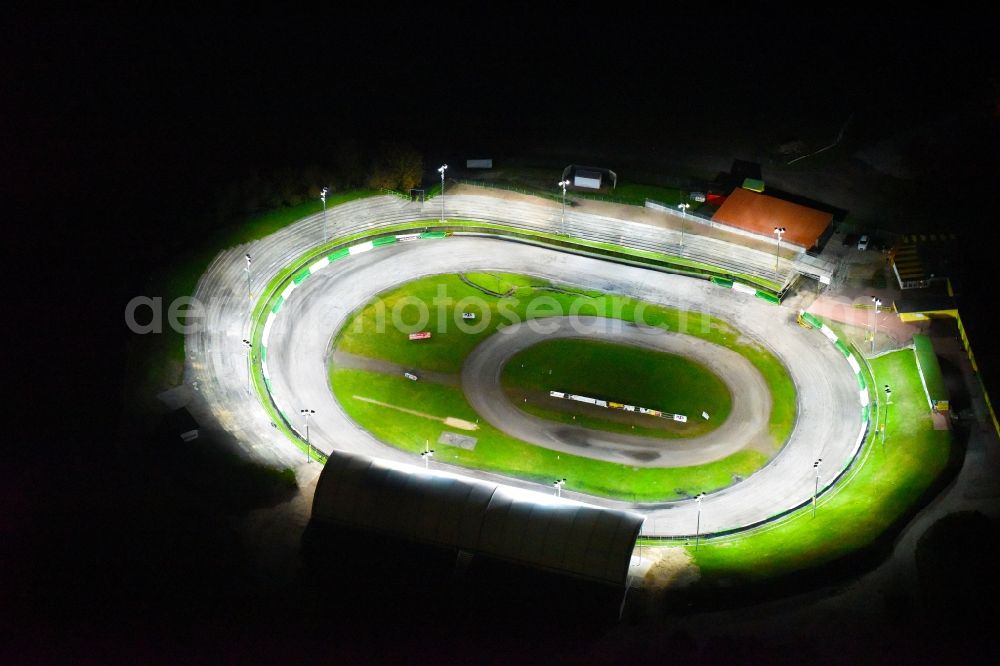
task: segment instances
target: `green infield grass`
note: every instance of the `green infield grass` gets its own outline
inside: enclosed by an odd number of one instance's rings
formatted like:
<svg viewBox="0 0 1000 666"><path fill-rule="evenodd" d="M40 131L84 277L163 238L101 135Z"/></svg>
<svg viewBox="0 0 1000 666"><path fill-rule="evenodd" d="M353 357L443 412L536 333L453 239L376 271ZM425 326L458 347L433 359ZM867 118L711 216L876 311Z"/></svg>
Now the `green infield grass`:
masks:
<svg viewBox="0 0 1000 666"><path fill-rule="evenodd" d="M550 478L568 478L568 488L599 495L644 501L676 499L725 487L747 476L767 462L787 440L795 419L795 391L787 371L769 351L749 340L723 320L693 312L687 312L522 275L483 273L437 275L415 280L384 293L356 312L338 334L333 349L408 368L417 374L432 372L452 377L451 384L409 380L373 369L331 367L331 388L347 413L360 425L386 443L408 450L419 451L427 444L448 450L440 460L545 482ZM478 418L458 386L464 360L477 344L511 322L570 313L615 317L692 335L740 352L762 373L774 396L770 422L771 452L745 451L707 465L688 468L640 468L563 454L515 440L482 421L470 435L478 440L473 451L436 443L446 427L442 420L449 417L475 423ZM682 366L693 375L690 391L705 389L720 424L731 409L731 398L720 380L695 364L678 358L669 362L674 370ZM655 373L646 380L646 388L628 388L624 376L612 387L639 403L664 375ZM636 367L644 361L632 348L613 346ZM431 332L430 339L409 340L409 332ZM475 312L475 320L462 321L462 312ZM685 396L689 407L697 398ZM607 351L591 347L590 354Z"/></svg>
<svg viewBox="0 0 1000 666"><path fill-rule="evenodd" d="M415 280L380 295L358 312L341 330L335 343L336 349L421 370L459 375L465 359L475 346L502 326L539 317L572 314L612 317L695 336L731 349L744 356L761 372L771 391L772 407L769 422L773 451L779 450L788 437L794 424L796 409L795 389L787 371L767 349L747 339L725 321L708 315L645 303L629 297L602 293L522 275L472 273L465 275L437 275ZM411 341L407 334L412 331L429 331L432 335L430 339ZM475 312L477 318L465 329L461 315L465 311ZM393 312L403 329L399 330L393 325Z"/></svg>
<svg viewBox="0 0 1000 666"><path fill-rule="evenodd" d="M934 429L912 349L905 349L870 361L876 386L890 384L893 389L884 448L879 433L867 444L855 465L834 489L820 497L815 515L810 507L799 510L776 522L746 533L702 541L698 549L687 547L701 571L703 584L764 581L785 574L823 564L870 545L909 510L944 470L950 458L951 432ZM886 405L879 404L884 416Z"/></svg>
<svg viewBox="0 0 1000 666"><path fill-rule="evenodd" d="M704 434L725 421L731 410L731 396L725 384L707 368L682 356L635 347L581 339L560 339L541 342L514 355L504 366L501 377L502 386L513 402L525 411L544 418L601 430L665 437L689 437ZM687 423L618 409L609 409L550 396L550 390L576 394L688 416ZM702 411L710 415L709 421L702 418Z"/></svg>

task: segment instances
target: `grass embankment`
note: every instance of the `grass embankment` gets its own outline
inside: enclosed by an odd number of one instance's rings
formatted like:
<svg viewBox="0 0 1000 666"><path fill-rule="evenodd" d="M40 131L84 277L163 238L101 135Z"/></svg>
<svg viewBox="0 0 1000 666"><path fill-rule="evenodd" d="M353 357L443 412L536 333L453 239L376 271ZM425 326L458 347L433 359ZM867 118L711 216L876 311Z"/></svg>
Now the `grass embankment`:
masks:
<svg viewBox="0 0 1000 666"><path fill-rule="evenodd" d="M741 334L724 321L711 316L648 304L628 297L586 291L524 276L472 274L466 276L483 289L467 284L455 275L432 276L411 282L378 297L363 308L340 332L334 348L370 358L384 360L415 370L440 372L457 376L472 349L501 326L526 319L572 313L613 317L696 336L740 352L762 372L774 396L770 423L775 453L789 436L795 417L795 391L788 373L768 350L741 339ZM757 452L742 452L708 466L671 469L637 468L558 453L515 440L483 423L472 435L478 439L474 452L435 444L443 429L442 422L377 406L354 398L358 395L443 418L449 416L475 422L477 417L458 388L364 371L333 368L330 378L334 392L350 417L382 440L408 450L421 450L426 440L443 451L438 457L456 463L543 481L566 477L568 487L589 493L645 501L675 499L724 487L758 469L771 457ZM472 331L459 328L463 310L477 313ZM420 329L434 333L430 340L408 341L407 332ZM416 302L423 302L430 312L423 322ZM404 328L398 330L392 323L393 311ZM513 293L501 298L482 291L496 292Z"/></svg>
<svg viewBox="0 0 1000 666"><path fill-rule="evenodd" d="M613 189L606 180L604 192L594 192L579 188L569 188L567 198L598 200L628 205L644 206L647 198L671 206L686 202L691 204L691 210L695 210L704 204L689 199L690 190L684 190L676 187L639 183L620 180ZM551 187L554 170L529 167L512 167L508 166L476 179L460 181L469 184L490 188L502 189L561 201L561 190Z"/></svg>
<svg viewBox="0 0 1000 666"><path fill-rule="evenodd" d="M723 382L703 365L680 356L641 348L580 339L561 339L541 342L516 354L504 366L501 377L502 386L512 402L527 412L544 418L601 430L671 438L696 436L708 432L724 422L731 410L731 395ZM548 396L551 389L688 416L687 423L619 410L612 410ZM708 421L701 416L703 411L711 415Z"/></svg>
<svg viewBox="0 0 1000 666"><path fill-rule="evenodd" d="M256 215L238 224L226 227L204 237L186 253L174 259L166 270L151 277L147 295L162 297L164 312L175 299L193 295L198 281L216 255L224 249L263 238L299 220L322 210L322 202L315 200L290 207ZM148 396L179 384L182 378L184 361L184 335L175 331L169 326L164 326L163 332L134 338L136 353L134 357L134 380L142 385L138 393ZM380 194L371 190L353 190L334 194L327 198L327 206L332 207L352 200Z"/></svg>
<svg viewBox="0 0 1000 666"><path fill-rule="evenodd" d="M818 566L870 545L909 510L946 467L950 453L950 431L934 431L912 350L901 350L870 361L877 386L889 383L893 388L884 450L879 436L867 444L858 461L842 482L819 500L815 517L808 506L775 523L751 532L701 542L699 549L688 548L701 572L703 582L710 585L723 580L731 582L761 582L792 572Z"/></svg>
<svg viewBox="0 0 1000 666"><path fill-rule="evenodd" d="M606 196L580 192L573 193L583 198L604 199L611 201L640 206L644 206L646 200L650 199L659 203L675 207L682 202L690 204L690 211L694 211L701 207L702 203L690 200L688 191L675 188L627 182L619 182L616 188L610 191Z"/></svg>

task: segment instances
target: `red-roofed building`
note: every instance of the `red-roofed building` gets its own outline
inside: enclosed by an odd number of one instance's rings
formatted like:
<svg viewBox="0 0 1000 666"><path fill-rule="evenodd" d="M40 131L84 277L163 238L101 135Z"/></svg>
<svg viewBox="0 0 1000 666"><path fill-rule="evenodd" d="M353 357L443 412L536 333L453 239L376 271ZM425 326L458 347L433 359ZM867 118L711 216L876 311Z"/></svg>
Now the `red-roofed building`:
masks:
<svg viewBox="0 0 1000 666"><path fill-rule="evenodd" d="M714 221L768 238L774 238L774 230L777 226L786 228L781 241L807 249L814 247L832 222L832 214L770 196L749 191L738 187L728 197L712 217Z"/></svg>

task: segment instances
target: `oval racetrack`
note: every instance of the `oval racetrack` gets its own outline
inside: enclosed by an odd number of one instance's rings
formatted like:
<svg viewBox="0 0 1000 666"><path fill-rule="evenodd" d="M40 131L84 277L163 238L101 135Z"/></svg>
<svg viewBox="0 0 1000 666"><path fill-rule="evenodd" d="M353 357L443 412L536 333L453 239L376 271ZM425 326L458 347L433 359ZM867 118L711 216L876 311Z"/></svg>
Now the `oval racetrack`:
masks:
<svg viewBox="0 0 1000 666"><path fill-rule="evenodd" d="M821 334L797 326L794 311L703 281L502 240L469 236L390 245L334 263L304 281L285 303L270 332L267 359L275 402L293 424L301 408L317 410L310 424L310 441L322 452L334 449L417 464L420 459L378 441L347 418L329 389L326 366L332 337L354 311L382 291L424 275L477 270L522 273L683 309L701 311L723 319L772 351L788 369L798 390L798 420L787 445L766 467L739 483L704 498L700 526L703 535L759 523L811 498L815 480L814 460L823 458L821 486L834 477L851 460L862 424L857 381L845 359ZM316 216L253 244L221 253L200 281L195 296L208 307L200 330L187 336L186 381L201 393L219 422L237 437L250 455L282 465L303 463L304 455L285 440L247 387L246 356L241 340L249 334L249 312L269 278L321 240ZM566 497L597 505L638 510L648 515L644 533L671 537L694 534L697 508L693 500L639 505L563 491ZM756 431L751 412L765 409L766 398L734 395L734 425L747 417L746 431L724 424L716 432L728 432L736 441ZM547 492L551 487L441 464L449 471ZM247 296L244 251L254 256L253 299ZM738 403L753 406L745 416L736 413ZM496 364L484 363L479 370L500 372ZM381 198L369 202L367 206L390 206ZM573 221L577 226L589 223L582 215ZM362 208L346 206L339 216ZM734 379L723 377L733 389ZM766 420L766 410L755 416Z"/></svg>
<svg viewBox="0 0 1000 666"><path fill-rule="evenodd" d="M467 358L462 374L462 388L475 411L497 428L524 441L564 452L635 466L690 466L711 462L750 446L759 438L766 438L771 399L765 380L753 365L738 353L696 337L613 319L594 317L556 317L514 324L481 342ZM640 347L684 356L705 366L723 380L733 395L732 412L722 425L705 435L675 440L610 433L559 423L530 415L512 405L501 387L500 379L503 363L518 352L540 342L559 338L588 338ZM691 419L701 419L699 414L690 414Z"/></svg>

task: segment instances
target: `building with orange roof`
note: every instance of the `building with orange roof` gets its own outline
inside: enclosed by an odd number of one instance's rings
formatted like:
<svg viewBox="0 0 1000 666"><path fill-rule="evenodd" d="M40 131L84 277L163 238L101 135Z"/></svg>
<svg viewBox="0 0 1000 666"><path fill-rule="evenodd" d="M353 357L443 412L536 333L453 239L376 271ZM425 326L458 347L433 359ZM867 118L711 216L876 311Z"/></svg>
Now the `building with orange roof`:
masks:
<svg viewBox="0 0 1000 666"><path fill-rule="evenodd" d="M774 228L784 227L782 242L808 249L814 248L833 221L833 214L767 195L754 192L738 187L728 197L712 217L713 221L764 237L774 238Z"/></svg>

